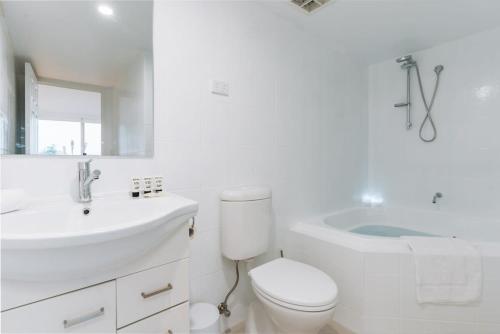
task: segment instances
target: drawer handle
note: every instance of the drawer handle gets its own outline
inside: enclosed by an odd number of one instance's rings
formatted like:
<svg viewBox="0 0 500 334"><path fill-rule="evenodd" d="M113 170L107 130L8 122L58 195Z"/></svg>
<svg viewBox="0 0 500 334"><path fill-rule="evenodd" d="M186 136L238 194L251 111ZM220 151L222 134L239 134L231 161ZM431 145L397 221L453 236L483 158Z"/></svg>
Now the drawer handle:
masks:
<svg viewBox="0 0 500 334"><path fill-rule="evenodd" d="M168 285L166 287L147 293L145 292L141 292L141 296L145 299L156 295L173 289L173 287L169 282Z"/></svg>
<svg viewBox="0 0 500 334"><path fill-rule="evenodd" d="M104 315L104 307L101 307L99 310L73 319L63 321L64 328L69 328L76 325Z"/></svg>

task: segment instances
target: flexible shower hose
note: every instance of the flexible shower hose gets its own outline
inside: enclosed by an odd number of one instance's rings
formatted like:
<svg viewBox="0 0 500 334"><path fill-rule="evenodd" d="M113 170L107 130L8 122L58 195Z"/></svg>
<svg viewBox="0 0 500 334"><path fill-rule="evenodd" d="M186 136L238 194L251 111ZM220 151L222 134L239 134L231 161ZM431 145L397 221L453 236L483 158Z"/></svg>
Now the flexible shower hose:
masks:
<svg viewBox="0 0 500 334"><path fill-rule="evenodd" d="M436 81L434 89L430 103L428 104L424 93L423 86L419 69L418 65L416 65L416 69L418 81L422 99L426 110L426 115L420 127L419 132L419 136L422 141L427 142L432 142L436 139L437 135L437 130L431 115L431 111L435 100L436 95L439 85L440 75L442 68L438 72L435 68L436 77ZM432 137L428 139L423 136L423 132L424 126L428 121L432 128Z"/></svg>

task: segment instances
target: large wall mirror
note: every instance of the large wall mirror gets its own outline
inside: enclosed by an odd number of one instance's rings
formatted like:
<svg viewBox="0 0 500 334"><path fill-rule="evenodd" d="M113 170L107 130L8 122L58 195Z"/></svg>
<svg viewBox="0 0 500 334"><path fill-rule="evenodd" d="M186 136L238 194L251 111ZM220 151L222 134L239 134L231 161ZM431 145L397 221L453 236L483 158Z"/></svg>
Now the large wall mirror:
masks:
<svg viewBox="0 0 500 334"><path fill-rule="evenodd" d="M153 1L10 1L0 0L0 154L151 156L153 152L153 72L152 39Z"/></svg>

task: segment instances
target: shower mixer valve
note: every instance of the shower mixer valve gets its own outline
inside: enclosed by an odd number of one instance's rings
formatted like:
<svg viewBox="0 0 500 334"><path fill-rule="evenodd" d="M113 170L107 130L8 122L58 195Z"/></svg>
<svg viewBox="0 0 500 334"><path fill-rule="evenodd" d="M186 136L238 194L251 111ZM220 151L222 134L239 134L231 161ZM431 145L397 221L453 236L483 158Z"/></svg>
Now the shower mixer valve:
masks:
<svg viewBox="0 0 500 334"><path fill-rule="evenodd" d="M442 193L440 192L436 192L434 196L433 197L432 203L435 204L437 204L438 200L439 199L443 197Z"/></svg>

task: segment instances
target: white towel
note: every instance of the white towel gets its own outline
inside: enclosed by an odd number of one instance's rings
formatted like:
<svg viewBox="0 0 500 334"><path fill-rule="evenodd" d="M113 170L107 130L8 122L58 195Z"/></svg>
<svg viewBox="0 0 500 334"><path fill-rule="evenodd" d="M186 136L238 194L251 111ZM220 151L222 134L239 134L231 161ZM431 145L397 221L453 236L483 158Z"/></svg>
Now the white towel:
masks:
<svg viewBox="0 0 500 334"><path fill-rule="evenodd" d="M413 253L416 267L416 295L418 303L451 304L467 304L478 300L481 296L482 280L482 268L481 257L478 250L471 244L466 241L454 238L424 237L402 237L408 241L409 246Z"/></svg>
<svg viewBox="0 0 500 334"><path fill-rule="evenodd" d="M26 206L27 202L27 198L24 190L20 189L2 189L0 192L0 214L2 214L22 209Z"/></svg>

